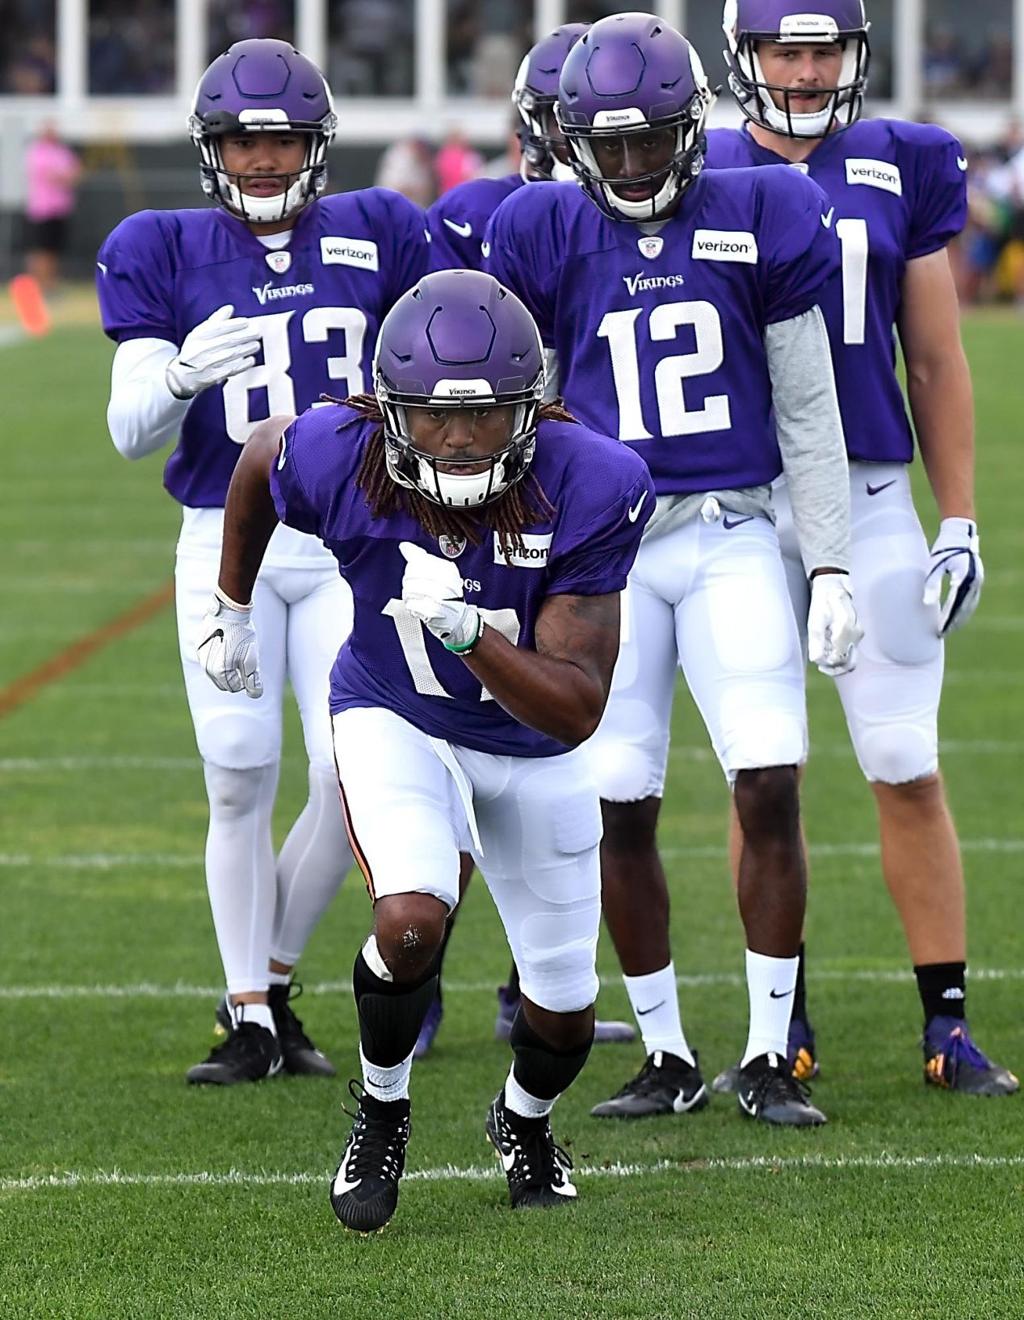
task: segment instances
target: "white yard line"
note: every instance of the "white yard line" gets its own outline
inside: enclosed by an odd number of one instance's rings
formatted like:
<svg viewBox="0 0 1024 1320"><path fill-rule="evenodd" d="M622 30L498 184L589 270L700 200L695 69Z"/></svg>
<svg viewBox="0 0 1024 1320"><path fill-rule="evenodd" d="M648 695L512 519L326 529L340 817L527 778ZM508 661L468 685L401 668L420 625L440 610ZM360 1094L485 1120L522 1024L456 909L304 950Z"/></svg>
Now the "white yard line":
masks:
<svg viewBox="0 0 1024 1320"><path fill-rule="evenodd" d="M580 1165L574 1172L581 1178L641 1178L664 1174L685 1175L718 1173L787 1172L866 1170L1012 1169L1024 1167L1023 1155L892 1155L884 1153L875 1156L811 1155L791 1157L757 1156L697 1159L681 1162L666 1160L642 1164ZM298 1186L327 1184L332 1172L249 1172L231 1169L225 1172L135 1173L120 1171L70 1171L56 1174L0 1179L0 1194L100 1187L145 1187L149 1188ZM448 1165L406 1172L403 1183L486 1182L501 1180L502 1172L498 1166L469 1165L464 1167Z"/></svg>
<svg viewBox="0 0 1024 1320"><path fill-rule="evenodd" d="M0 869L44 869L106 871L120 869L202 869L203 859L199 853L118 853L58 854L0 853ZM879 855L879 844L869 841L851 842L810 844L809 852L812 858L874 857ZM960 840L961 850L966 853L1015 855L1024 852L1024 838L982 838ZM720 845L699 845L661 848L661 854L664 859L698 861L726 859L725 842Z"/></svg>
<svg viewBox="0 0 1024 1320"><path fill-rule="evenodd" d="M223 992L223 987L180 982L169 984L142 982L133 984L81 984L0 985L0 1000L147 999L217 999ZM912 970L901 968L842 968L838 969L810 969L807 974L810 982L877 983L909 982L913 980ZM744 976L737 972L677 974L677 986L691 988L746 985ZM1024 968L971 968L968 975L971 982L1024 980ZM497 987L493 980L470 981L446 980L444 986L445 994L494 994ZM351 993L351 980L342 980L304 984L305 993L311 995L346 995ZM621 987L621 977L612 975L599 978L603 988Z"/></svg>

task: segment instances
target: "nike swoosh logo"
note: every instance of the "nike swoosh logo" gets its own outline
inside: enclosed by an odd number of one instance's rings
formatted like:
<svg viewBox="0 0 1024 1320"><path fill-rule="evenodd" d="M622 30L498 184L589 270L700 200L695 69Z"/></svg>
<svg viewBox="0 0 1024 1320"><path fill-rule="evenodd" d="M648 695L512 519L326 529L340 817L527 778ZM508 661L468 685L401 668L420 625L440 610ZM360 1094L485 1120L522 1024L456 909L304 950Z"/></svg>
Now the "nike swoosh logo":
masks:
<svg viewBox="0 0 1024 1320"><path fill-rule="evenodd" d="M446 217L445 217L444 222L451 230L462 237L467 238L471 236L472 232L472 226L470 222L466 222L458 223Z"/></svg>
<svg viewBox="0 0 1024 1320"><path fill-rule="evenodd" d="M738 1093L737 1098L741 1109L748 1115L752 1117L756 1117L756 1106L747 1101L742 1093Z"/></svg>
<svg viewBox="0 0 1024 1320"><path fill-rule="evenodd" d="M636 505L629 508L627 514L628 520L632 523L636 523L643 505L647 497L648 492L645 490L642 494Z"/></svg>
<svg viewBox="0 0 1024 1320"><path fill-rule="evenodd" d="M96 265L105 276L109 272L107 267L104 263L97 261Z"/></svg>
<svg viewBox="0 0 1024 1320"><path fill-rule="evenodd" d="M351 1182L347 1181L347 1168L350 1152L346 1152L345 1157L339 1167L334 1180L332 1191L335 1196L341 1196L359 1187L361 1179Z"/></svg>
<svg viewBox="0 0 1024 1320"><path fill-rule="evenodd" d="M869 483L866 484L866 491L869 497L874 496L895 484L895 479L877 486L873 486Z"/></svg>
<svg viewBox="0 0 1024 1320"><path fill-rule="evenodd" d="M201 650L203 646L204 646L216 639L222 640L224 636L223 630L217 629L203 641L197 645L197 651Z"/></svg>
<svg viewBox="0 0 1024 1320"><path fill-rule="evenodd" d="M835 212L835 208L833 207L825 214L821 215L821 222L824 228L831 229Z"/></svg>
<svg viewBox="0 0 1024 1320"><path fill-rule="evenodd" d="M666 1001L664 999L653 1006L645 1009L636 1009L636 1013L637 1017L645 1016L663 1006Z"/></svg>
<svg viewBox="0 0 1024 1320"><path fill-rule="evenodd" d="M965 157L961 157L957 156L957 162L958 168L963 172L967 171L969 163Z"/></svg>
<svg viewBox="0 0 1024 1320"><path fill-rule="evenodd" d="M515 1163L515 1151L507 1153L502 1149L499 1149L500 1158L504 1169L506 1173L511 1170Z"/></svg>
<svg viewBox="0 0 1024 1320"><path fill-rule="evenodd" d="M485 259L489 257L491 250L491 244L487 241L483 241L481 245L481 255Z"/></svg>
<svg viewBox="0 0 1024 1320"><path fill-rule="evenodd" d="M778 993L774 988L770 990L770 998L776 1000L780 1000L793 994L794 990Z"/></svg>
<svg viewBox="0 0 1024 1320"><path fill-rule="evenodd" d="M723 525L727 530L731 530L737 527L753 520L753 516L746 516L732 519L727 515L723 519Z"/></svg>

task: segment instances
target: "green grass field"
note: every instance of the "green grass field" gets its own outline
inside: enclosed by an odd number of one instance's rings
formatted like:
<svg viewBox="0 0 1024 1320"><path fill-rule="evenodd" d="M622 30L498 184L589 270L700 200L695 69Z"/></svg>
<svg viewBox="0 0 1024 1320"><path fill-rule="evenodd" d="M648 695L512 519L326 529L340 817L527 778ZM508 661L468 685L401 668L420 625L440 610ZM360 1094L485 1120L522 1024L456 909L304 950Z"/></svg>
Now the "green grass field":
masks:
<svg viewBox="0 0 1024 1320"><path fill-rule="evenodd" d="M541 1317L1024 1316L1024 1098L979 1101L922 1086L918 1004L900 929L880 879L870 797L856 770L831 685L811 682L812 755L804 802L813 863L809 921L809 998L823 1065L814 1096L831 1118L824 1130L782 1133L741 1120L729 1096L695 1116L625 1126L589 1119L588 1108L620 1085L640 1061L637 1047L600 1047L556 1113L555 1132L577 1162L580 1202L560 1213L513 1216L483 1135L483 1115L509 1064L506 1048L493 1041L494 989L507 972L508 954L484 886L473 886L449 954L447 1013L434 1055L414 1070L410 1173L387 1233L364 1241L341 1231L328 1205L326 1182L347 1132L345 1079L356 1069L354 1009L344 986L371 914L361 882L352 874L304 959L302 1014L312 1035L340 1065L340 1080L284 1079L246 1089L186 1088L182 1074L208 1046L220 973L201 867L206 805L178 668L172 613L169 608L33 693L0 719L0 1311L4 1317ZM0 595L0 691L156 591L169 579L178 515L160 487L159 459L129 466L114 453L103 422L111 351L94 328L69 328L0 350L5 408ZM978 617L950 642L942 728L945 770L964 845L970 896L971 1016L980 1044L999 1060L1024 1069L1020 884L1024 839L1021 631L1024 323L995 312L967 323L980 420L980 519L988 580ZM680 695L662 838L674 890L673 937L685 1020L707 1076L734 1059L745 1037L742 945L724 855L727 797L694 712ZM276 818L281 836L302 801L306 775L293 717ZM629 1015L609 943L601 942L604 1016Z"/></svg>

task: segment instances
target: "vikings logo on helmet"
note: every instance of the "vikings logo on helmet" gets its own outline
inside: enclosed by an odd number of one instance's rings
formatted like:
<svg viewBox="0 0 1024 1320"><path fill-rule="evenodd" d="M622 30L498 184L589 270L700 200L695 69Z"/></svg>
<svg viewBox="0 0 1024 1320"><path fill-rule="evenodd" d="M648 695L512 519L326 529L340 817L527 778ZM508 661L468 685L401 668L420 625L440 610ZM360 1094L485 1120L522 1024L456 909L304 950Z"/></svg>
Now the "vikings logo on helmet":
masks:
<svg viewBox="0 0 1024 1320"><path fill-rule="evenodd" d="M722 23L728 45L724 55L729 71L729 87L748 120L792 138L825 138L834 127L848 127L859 118L867 83L870 52L867 23L863 0L814 0L808 13L797 0L726 0ZM760 42L800 45L842 45L843 56L838 85L821 89L827 104L814 112L800 112L793 96L808 89L770 84L764 76L757 48Z"/></svg>
<svg viewBox="0 0 1024 1320"><path fill-rule="evenodd" d="M433 503L468 509L494 500L523 477L534 455L538 414L545 387L544 353L536 323L522 302L490 275L470 270L447 270L428 275L396 302L381 325L374 368L375 393L384 417L385 456L389 475L400 486L417 491ZM408 425L408 407L477 409L511 404L514 412L507 444L486 459L443 460L415 447Z"/></svg>
<svg viewBox="0 0 1024 1320"><path fill-rule="evenodd" d="M666 214L703 168L705 121L714 100L699 57L686 38L662 20L645 13L609 15L593 25L571 49L562 68L556 113L574 160L574 168L587 195L611 219L645 223ZM605 176L594 150L600 139L627 139L665 130L674 134L674 147L665 165L651 173L628 177ZM646 188L649 196L631 200L623 191L640 192Z"/></svg>
<svg viewBox="0 0 1024 1320"><path fill-rule="evenodd" d="M326 153L337 123L330 90L322 74L311 61L286 42L263 38L238 41L209 65L198 84L188 125L192 140L200 152L203 193L248 223L268 223L286 219L320 195L326 184ZM225 172L219 143L225 136L251 132L303 133L308 140L304 165L281 195L257 198L243 194L234 175Z"/></svg>

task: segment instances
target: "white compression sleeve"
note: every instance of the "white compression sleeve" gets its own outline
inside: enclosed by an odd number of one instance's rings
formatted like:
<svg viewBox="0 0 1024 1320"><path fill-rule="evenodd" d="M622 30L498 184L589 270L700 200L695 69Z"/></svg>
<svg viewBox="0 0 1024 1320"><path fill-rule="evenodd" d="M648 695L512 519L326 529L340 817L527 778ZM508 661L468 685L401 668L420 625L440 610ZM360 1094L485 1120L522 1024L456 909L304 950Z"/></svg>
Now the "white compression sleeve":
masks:
<svg viewBox="0 0 1024 1320"><path fill-rule="evenodd" d="M850 504L848 462L827 332L821 310L817 306L797 317L767 327L765 338L779 446L789 491L795 528L806 573L827 566L849 571L850 559Z"/></svg>
<svg viewBox="0 0 1024 1320"><path fill-rule="evenodd" d="M138 459L161 448L177 435L190 401L177 399L171 394L165 379L166 366L178 352L178 347L166 340L151 338L126 340L117 346L112 366L110 399L107 411L108 426L114 445L125 458Z"/></svg>

